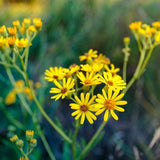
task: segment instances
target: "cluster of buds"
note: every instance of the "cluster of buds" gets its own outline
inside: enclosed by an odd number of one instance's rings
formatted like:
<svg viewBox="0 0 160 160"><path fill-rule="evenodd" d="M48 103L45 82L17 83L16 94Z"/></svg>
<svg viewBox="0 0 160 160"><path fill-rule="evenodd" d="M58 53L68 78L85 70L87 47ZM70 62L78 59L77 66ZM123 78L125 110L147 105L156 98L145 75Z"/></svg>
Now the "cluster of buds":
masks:
<svg viewBox="0 0 160 160"><path fill-rule="evenodd" d="M50 93L55 94L50 98L57 100L61 98L63 99L66 98L72 99L74 103L71 103L70 106L71 109L75 110L72 114L76 120L80 118L80 124L84 124L85 116L91 125L95 119L96 121L98 115L104 112L104 121L107 121L110 113L114 119L118 121L118 117L115 112L116 111L124 112L124 108L118 107L118 105L124 105L128 103L121 100L124 95L121 91L126 88L126 84L120 75L116 74L121 70L113 65L115 64L111 64L110 59L106 57L101 53L100 54L95 50L91 49L86 53L79 57L80 61L84 61L87 63L78 65L74 64L68 68L58 67L50 67L45 73L45 79L52 83L56 86L50 89ZM101 93L96 94L97 90Z"/></svg>
<svg viewBox="0 0 160 160"><path fill-rule="evenodd" d="M147 24L142 24L142 22L140 21L136 22L134 22L129 25L130 30L131 29L135 36L136 40L140 41L141 44L147 49L148 49L153 45L159 45L160 43L160 21L153 22L151 26Z"/></svg>
<svg viewBox="0 0 160 160"><path fill-rule="evenodd" d="M0 27L0 50L3 52L10 49L14 50L23 51L21 50L31 44L32 37L36 35L41 29L42 25L42 22L40 18L35 18L33 19L33 23L31 23L31 19L29 18L24 18L23 22L21 23L17 20L18 21L13 21L13 26L11 27L6 28L6 26L4 25Z"/></svg>
<svg viewBox="0 0 160 160"><path fill-rule="evenodd" d="M24 141L20 139L19 139L17 135L13 135L10 139L11 142L15 144L18 149L19 149L22 154L22 158L21 156L19 160L29 160L28 156L29 156L30 153L31 155L32 150L36 147L37 143L37 141L34 137L33 139L34 135L34 131L32 130L27 130L26 133L26 135L27 149L28 147L27 152L26 154L23 149L24 145Z"/></svg>
<svg viewBox="0 0 160 160"><path fill-rule="evenodd" d="M25 82L23 80L19 80L15 82L15 88L11 90L8 94L5 99L5 104L10 105L16 102L16 96L18 93L22 93L26 95L28 100L31 100L29 101L33 100L33 95L32 97L31 91L29 87L25 86ZM36 91L36 89L40 87L41 86L40 82L36 82L35 84L32 80L29 81L31 87L32 85L32 88L35 88L35 93Z"/></svg>

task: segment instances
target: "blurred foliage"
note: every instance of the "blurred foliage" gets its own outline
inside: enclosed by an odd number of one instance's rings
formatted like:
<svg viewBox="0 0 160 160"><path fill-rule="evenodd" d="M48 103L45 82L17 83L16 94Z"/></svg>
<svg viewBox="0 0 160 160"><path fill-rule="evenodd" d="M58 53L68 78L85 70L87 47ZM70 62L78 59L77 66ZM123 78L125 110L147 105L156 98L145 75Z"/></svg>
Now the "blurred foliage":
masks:
<svg viewBox="0 0 160 160"><path fill-rule="evenodd" d="M13 20L21 20L25 17L41 17L43 21L43 28L39 36L36 37L31 48L30 55L30 59L28 71L34 81L41 80L42 86L38 95L43 103L48 114L54 119L55 114L61 121L56 123L63 123L66 129L71 127L73 120L67 107L68 103L66 101L54 102L49 99L48 90L48 85L44 80L43 75L45 70L51 66L59 66L68 67L71 63L79 63L78 56L91 48L95 49L109 57L116 66L122 68L123 60L123 55L121 51L123 47L123 37L131 35L128 26L131 22L140 20L144 23L151 23L156 20L160 20L159 10L160 6L159 0L136 0L132 1L128 0L67 0L33 0L10 0L4 1L0 0L0 25L10 26ZM156 48L153 54L147 70L142 78L131 89L126 96L128 100L128 105L124 114L121 114L120 120L117 122L110 120L106 128L104 138L90 154L86 159L112 159L123 160L134 159L133 146L137 146L138 151L142 153L140 158L149 160L153 158L154 150L152 154L145 154L147 151L147 146L150 142L155 129L159 127L160 101L159 93L160 89L160 62L159 48ZM16 133L22 134L24 132L18 129L11 122L7 120L5 112L9 112L15 119L22 121L27 130L29 128L34 128L33 124L30 118L20 106L18 102L14 105L10 106L5 106L5 110L0 107L4 112L0 112L0 119L1 123L0 130L0 150L1 160L17 159L18 155L11 144L8 140L9 135ZM71 154L67 149L67 145L62 146L62 142L57 140L59 137L50 127L42 117L37 113L46 136L57 159L62 159ZM128 81L136 67L138 54L137 45L135 40L131 39L131 55L129 59L128 70ZM4 71L3 67L0 66L0 84L1 92L0 96L4 98L11 89L11 86ZM80 133L87 141L102 121L101 119L91 126L86 125L81 129ZM40 159L40 157L48 157L40 140L38 143L39 148L32 158L33 160ZM15 75L16 79L20 78Z"/></svg>

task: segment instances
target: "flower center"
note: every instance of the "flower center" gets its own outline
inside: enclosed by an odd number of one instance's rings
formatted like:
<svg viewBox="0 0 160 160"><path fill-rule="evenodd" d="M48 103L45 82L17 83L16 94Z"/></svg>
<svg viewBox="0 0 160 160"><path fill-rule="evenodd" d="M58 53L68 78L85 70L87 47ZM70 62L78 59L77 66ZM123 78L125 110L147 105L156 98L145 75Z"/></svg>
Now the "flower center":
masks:
<svg viewBox="0 0 160 160"><path fill-rule="evenodd" d="M88 57L90 55L87 53L85 53L85 56Z"/></svg>
<svg viewBox="0 0 160 160"><path fill-rule="evenodd" d="M67 92L67 88L62 88L61 91L62 95L63 94Z"/></svg>
<svg viewBox="0 0 160 160"><path fill-rule="evenodd" d="M113 86L113 82L111 81L106 82L111 86Z"/></svg>
<svg viewBox="0 0 160 160"><path fill-rule="evenodd" d="M114 72L111 72L113 78L116 74ZM113 83L113 82L112 81L112 83Z"/></svg>
<svg viewBox="0 0 160 160"><path fill-rule="evenodd" d="M104 103L104 107L108 110L114 109L115 105L115 101L111 99L107 99Z"/></svg>
<svg viewBox="0 0 160 160"><path fill-rule="evenodd" d="M58 76L56 75L53 76L54 79L58 79Z"/></svg>
<svg viewBox="0 0 160 160"><path fill-rule="evenodd" d="M83 106L80 106L81 111L86 112L88 109L89 108L85 105L81 105Z"/></svg>
<svg viewBox="0 0 160 160"><path fill-rule="evenodd" d="M91 80L87 79L86 79L84 83L87 84L85 85L91 84Z"/></svg>

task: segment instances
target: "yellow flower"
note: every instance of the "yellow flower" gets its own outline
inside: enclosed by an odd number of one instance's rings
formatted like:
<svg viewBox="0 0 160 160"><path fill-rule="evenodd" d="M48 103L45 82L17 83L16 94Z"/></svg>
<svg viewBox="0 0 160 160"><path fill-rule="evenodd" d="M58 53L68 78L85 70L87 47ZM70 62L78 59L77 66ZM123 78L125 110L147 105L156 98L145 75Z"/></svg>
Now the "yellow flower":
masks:
<svg viewBox="0 0 160 160"><path fill-rule="evenodd" d="M9 33L11 36L15 36L17 34L17 30L16 27L9 27L7 28Z"/></svg>
<svg viewBox="0 0 160 160"><path fill-rule="evenodd" d="M88 52L83 55L79 57L80 61L82 61L86 60L87 62L91 62L93 58L96 58L97 57L97 53L98 53L96 49L95 51L92 49L91 48Z"/></svg>
<svg viewBox="0 0 160 160"><path fill-rule="evenodd" d="M63 71L65 75L63 76L66 78L67 78L71 77L74 72L74 70L73 69L63 68Z"/></svg>
<svg viewBox="0 0 160 160"><path fill-rule="evenodd" d="M152 23L152 26L156 28L160 28L160 21L156 21Z"/></svg>
<svg viewBox="0 0 160 160"><path fill-rule="evenodd" d="M110 69L107 64L106 66L105 64L105 69L106 69L108 73L109 71L112 75L113 78L116 74L117 76L117 72L121 71L120 70L119 68L114 68L116 67L112 64L110 65L111 67Z"/></svg>
<svg viewBox="0 0 160 160"><path fill-rule="evenodd" d="M15 142L18 140L18 136L17 135L13 135L10 139L10 141L14 143Z"/></svg>
<svg viewBox="0 0 160 160"><path fill-rule="evenodd" d="M130 38L128 37L124 37L123 40L125 45L128 46L130 42Z"/></svg>
<svg viewBox="0 0 160 160"><path fill-rule="evenodd" d="M36 88L40 88L41 87L41 83L40 82L36 82L35 85Z"/></svg>
<svg viewBox="0 0 160 160"><path fill-rule="evenodd" d="M71 94L69 93L75 92L75 89L71 89L73 88L75 84L74 79L70 78L66 79L67 78L63 78L62 82L62 86L57 80L54 81L54 85L55 84L57 88L51 88L50 93L53 93L57 95L52 96L51 99L55 99L55 101L59 99L61 96L62 98L63 99L68 96Z"/></svg>
<svg viewBox="0 0 160 160"><path fill-rule="evenodd" d="M15 103L16 99L16 94L14 90L10 92L5 99L5 104L8 105Z"/></svg>
<svg viewBox="0 0 160 160"><path fill-rule="evenodd" d="M99 54L97 58L94 59L94 62L98 64L110 64L110 59L105 56L101 53L102 54Z"/></svg>
<svg viewBox="0 0 160 160"><path fill-rule="evenodd" d="M7 41L7 39L2 36L0 38L0 49L2 49L7 46L8 46Z"/></svg>
<svg viewBox="0 0 160 160"><path fill-rule="evenodd" d="M45 73L46 77L44 78L49 81L59 80L63 79L65 75L63 71L63 68L61 67L57 68L59 67L53 67L55 68L51 67L50 66L49 70L46 70Z"/></svg>
<svg viewBox="0 0 160 160"><path fill-rule="evenodd" d="M27 141L30 141L33 137L34 135L34 131L32 130L26 130L26 137Z"/></svg>
<svg viewBox="0 0 160 160"><path fill-rule="evenodd" d="M85 120L85 116L91 125L92 123L93 125L93 120L95 120L98 118L91 112L95 112L95 104L93 103L96 97L97 96L93 96L90 100L90 93L87 93L85 97L83 92L82 94L81 92L80 99L76 96L74 97L76 101L76 103L72 103L70 104L71 108L72 109L77 111L74 111L72 114L72 116L76 116L75 119L76 120L80 118L81 116L80 124L83 124Z"/></svg>
<svg viewBox="0 0 160 160"><path fill-rule="evenodd" d="M6 30L6 26L4 25L0 27L0 34L4 33L8 30Z"/></svg>
<svg viewBox="0 0 160 160"><path fill-rule="evenodd" d="M30 25L28 29L30 33L35 32L36 28L35 29L34 25Z"/></svg>
<svg viewBox="0 0 160 160"><path fill-rule="evenodd" d="M12 23L14 27L18 28L20 25L20 24L19 20L15 20L17 21L13 21Z"/></svg>
<svg viewBox="0 0 160 160"><path fill-rule="evenodd" d="M103 64L99 64L99 65L96 63L92 63L91 65L87 64L83 65L81 65L81 70L83 71L88 72L91 73L89 72L94 72L94 73L98 72L103 68Z"/></svg>
<svg viewBox="0 0 160 160"><path fill-rule="evenodd" d="M16 44L19 49L21 49L25 47L27 47L28 42L27 38L23 39L25 38L18 39L17 37L16 42Z"/></svg>
<svg viewBox="0 0 160 160"><path fill-rule="evenodd" d="M100 77L99 81L102 81L100 82L105 83L108 88L110 88L115 91L115 90L119 89L117 90L124 90L122 89L126 88L126 83L122 80L120 76L114 76L114 78L110 72L103 72L103 76L99 75Z"/></svg>
<svg viewBox="0 0 160 160"><path fill-rule="evenodd" d="M133 30L137 30L141 28L142 24L142 22L140 21L136 22L132 22L129 26L130 29Z"/></svg>
<svg viewBox="0 0 160 160"><path fill-rule="evenodd" d="M156 42L160 42L160 31L158 31L158 32L155 36L155 40Z"/></svg>
<svg viewBox="0 0 160 160"><path fill-rule="evenodd" d="M23 23L22 21L23 24L22 25L26 26L24 27L29 27L29 26L31 23L31 19L29 18L24 18Z"/></svg>
<svg viewBox="0 0 160 160"><path fill-rule="evenodd" d="M24 91L24 81L22 80L18 80L18 82L17 80L15 84L16 90L16 92L20 93Z"/></svg>
<svg viewBox="0 0 160 160"><path fill-rule="evenodd" d="M103 95L99 94L97 96L98 98L96 99L97 105L99 109L98 110L95 114L95 115L99 115L103 112L105 111L104 117L104 121L107 121L109 116L109 113L111 113L112 117L116 120L118 120L118 116L116 115L114 111L124 112L124 109L120 107L117 106L120 105L126 105L127 103L127 101L121 101L122 97L123 99L124 94L120 94L119 96L119 92L121 91L117 90L115 91L113 95L112 91L114 91L110 88L109 87L107 95L106 92L103 88L102 91Z"/></svg>
<svg viewBox="0 0 160 160"><path fill-rule="evenodd" d="M77 77L82 81L80 83L84 85L85 86L90 86L100 84L100 81L98 79L99 75L97 74L92 73L94 72L88 73L90 72L86 72L86 77L82 72L78 72L77 75Z"/></svg>
<svg viewBox="0 0 160 160"><path fill-rule="evenodd" d="M30 146L31 148L36 147L37 143L37 140L35 139L31 139L30 142Z"/></svg>
<svg viewBox="0 0 160 160"><path fill-rule="evenodd" d="M41 18L34 18L33 21L33 23L36 27L38 29L42 27L42 23Z"/></svg>
<svg viewBox="0 0 160 160"><path fill-rule="evenodd" d="M15 41L15 37L8 37L7 41L8 39L8 44L10 47L14 46L16 39Z"/></svg>
<svg viewBox="0 0 160 160"><path fill-rule="evenodd" d="M80 68L78 65L74 64L72 64L69 68L73 74L78 72Z"/></svg>

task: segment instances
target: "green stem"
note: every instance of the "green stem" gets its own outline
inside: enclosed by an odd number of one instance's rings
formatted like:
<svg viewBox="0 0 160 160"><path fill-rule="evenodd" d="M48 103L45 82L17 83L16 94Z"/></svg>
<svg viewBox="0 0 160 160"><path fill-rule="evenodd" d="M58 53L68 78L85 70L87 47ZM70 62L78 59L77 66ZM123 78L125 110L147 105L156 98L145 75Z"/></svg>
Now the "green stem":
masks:
<svg viewBox="0 0 160 160"><path fill-rule="evenodd" d="M127 65L129 54L128 52L124 52L124 57L123 70L123 79L126 83L126 73Z"/></svg>
<svg viewBox="0 0 160 160"><path fill-rule="evenodd" d="M138 75L140 71L142 64L144 60L145 55L145 51L144 48L141 52L139 61L135 72L133 76L129 82L126 87L123 91L124 95L132 85L134 82L138 77Z"/></svg>
<svg viewBox="0 0 160 160"><path fill-rule="evenodd" d="M41 139L45 147L45 148L47 151L51 159L52 160L56 160L55 156L54 156L50 147L43 133L41 133L40 136Z"/></svg>
<svg viewBox="0 0 160 160"><path fill-rule="evenodd" d="M79 160L83 159L89 151L91 148L93 144L103 129L108 121L104 122L100 125L100 127L99 128L94 135L90 141L86 146L82 152L81 153L78 159Z"/></svg>
<svg viewBox="0 0 160 160"><path fill-rule="evenodd" d="M72 147L73 158L76 159L76 145L75 147L76 139L80 126L80 124L79 120L76 120L75 129L72 140L71 148Z"/></svg>
<svg viewBox="0 0 160 160"><path fill-rule="evenodd" d="M8 120L18 128L22 130L25 130L25 128L22 123L21 123L12 117L9 113L4 106L5 105L1 105L1 107L2 111Z"/></svg>
<svg viewBox="0 0 160 160"><path fill-rule="evenodd" d="M32 111L26 102L23 96L19 93L18 92L15 85L15 81L11 71L9 68L5 68L8 76L10 80L12 85L16 90L18 96L22 103L22 104L29 114L32 115Z"/></svg>
<svg viewBox="0 0 160 160"><path fill-rule="evenodd" d="M153 53L154 46L154 44L150 49L145 60L144 61L143 66L142 64L141 70L138 76L139 78L143 73L145 68L150 58L152 51Z"/></svg>

